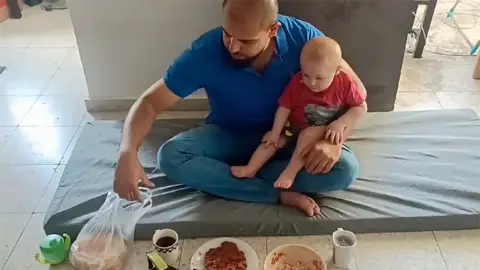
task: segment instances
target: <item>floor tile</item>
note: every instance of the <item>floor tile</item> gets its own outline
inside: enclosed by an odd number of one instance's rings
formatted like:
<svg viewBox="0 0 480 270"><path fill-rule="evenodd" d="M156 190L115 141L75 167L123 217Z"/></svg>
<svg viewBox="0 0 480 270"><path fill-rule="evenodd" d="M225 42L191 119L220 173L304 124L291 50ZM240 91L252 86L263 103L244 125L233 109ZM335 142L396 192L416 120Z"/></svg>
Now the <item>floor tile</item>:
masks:
<svg viewBox="0 0 480 270"><path fill-rule="evenodd" d="M61 65L61 70L70 70L83 71L83 67L79 51L77 47L70 49L64 61Z"/></svg>
<svg viewBox="0 0 480 270"><path fill-rule="evenodd" d="M148 269L148 264L147 260L146 253L152 250L153 250L152 242L150 241L136 241L134 247L134 252L130 257L126 267L124 268L129 269Z"/></svg>
<svg viewBox="0 0 480 270"><path fill-rule="evenodd" d="M449 270L477 270L480 265L480 230L468 230L466 231L435 231L434 234L443 256L447 264Z"/></svg>
<svg viewBox="0 0 480 270"><path fill-rule="evenodd" d="M4 66L8 67L12 65L11 64L15 62L25 50L24 48L0 48L0 66Z"/></svg>
<svg viewBox="0 0 480 270"><path fill-rule="evenodd" d="M48 185L54 173L56 166L54 165L44 165L40 166L36 165L16 166L12 166L0 165L0 183L2 188L0 190L0 213L32 213L35 209Z"/></svg>
<svg viewBox="0 0 480 270"><path fill-rule="evenodd" d="M37 98L36 96L0 96L0 126L18 126L31 108L35 102Z"/></svg>
<svg viewBox="0 0 480 270"><path fill-rule="evenodd" d="M40 264L34 260L34 254L38 252L38 243L43 239L45 235L43 227L44 214L33 214L28 223L15 248L11 254L10 257L2 270L21 270L30 269L32 270L49 269L49 266Z"/></svg>
<svg viewBox="0 0 480 270"><path fill-rule="evenodd" d="M404 78L400 80L400 85L404 86L401 89L405 91L423 91L427 89L434 92L443 91L462 91L460 92L480 91L480 81L471 79L475 60L475 57L466 56L464 57L438 57L438 55L431 57L425 57L421 59L415 59L410 55L404 56L404 65L402 68L402 76ZM407 84L408 88L405 89L405 81Z"/></svg>
<svg viewBox="0 0 480 270"><path fill-rule="evenodd" d="M401 92L433 92L433 90L423 85L416 83L411 80L406 76L402 74L400 77L398 88L398 91Z"/></svg>
<svg viewBox="0 0 480 270"><path fill-rule="evenodd" d="M21 66L16 62L9 68L8 68L0 78L0 95L12 95L16 96L21 95L39 95L46 87L58 69L58 67L52 64L48 64L44 65L40 64Z"/></svg>
<svg viewBox="0 0 480 270"><path fill-rule="evenodd" d="M62 96L40 96L29 112L25 117L19 126L78 126L80 123L86 111L84 100L78 97Z"/></svg>
<svg viewBox="0 0 480 270"><path fill-rule="evenodd" d="M357 263L358 269L363 270L373 269L392 270L409 270L413 269L434 270L447 270L446 266L436 242L432 232L421 232L417 233L397 233L375 234L361 234L357 235L357 245L355 251L355 255Z"/></svg>
<svg viewBox="0 0 480 270"><path fill-rule="evenodd" d="M14 248L17 242L31 215L32 214L0 214L0 238L2 242L0 246L0 268L1 270Z"/></svg>
<svg viewBox="0 0 480 270"><path fill-rule="evenodd" d="M41 198L38 203L34 211L36 213L46 213L51 202L58 187L61 178L65 169L65 165L59 165L59 166L55 168L53 175L48 183L48 185L41 196Z"/></svg>
<svg viewBox="0 0 480 270"><path fill-rule="evenodd" d="M15 62L13 66L16 67L24 67L33 66L37 68L37 69L41 69L46 66L53 65L59 68L60 64L64 62L69 51L69 48L34 48L28 47L23 53Z"/></svg>
<svg viewBox="0 0 480 270"><path fill-rule="evenodd" d="M434 94L436 94L439 100L443 107L447 109L470 108L476 110L477 114L480 115L480 92L469 92L471 93L465 92L438 92Z"/></svg>
<svg viewBox="0 0 480 270"><path fill-rule="evenodd" d="M37 16L41 11L39 7L35 9L27 8L22 11L23 18L19 20L6 20L0 24L0 47L26 47L36 38L38 38L39 34L42 30L46 30L49 28L43 28L39 25L42 23L32 19L38 18Z"/></svg>
<svg viewBox="0 0 480 270"><path fill-rule="evenodd" d="M15 129L15 127L0 127L0 151L6 143L13 133Z"/></svg>
<svg viewBox="0 0 480 270"><path fill-rule="evenodd" d="M62 29L57 29L49 33L44 33L30 43L29 48L36 47L44 48L42 47L51 48L55 47L68 48L73 48L76 44L76 38L71 28L66 28Z"/></svg>
<svg viewBox="0 0 480 270"><path fill-rule="evenodd" d="M26 48L30 44L32 40L36 38L38 35L34 33L34 30L22 25L15 24L14 20L8 20L0 24L0 47L17 48ZM17 21L22 21L24 22L22 19Z"/></svg>
<svg viewBox="0 0 480 270"><path fill-rule="evenodd" d="M239 237L239 238L247 243L256 251L259 261L259 269L262 269L267 255L267 241L266 237Z"/></svg>
<svg viewBox="0 0 480 270"><path fill-rule="evenodd" d="M88 89L83 70L78 70L60 69L55 75L43 92L40 94L45 95L65 95L78 96L86 98L88 97Z"/></svg>
<svg viewBox="0 0 480 270"><path fill-rule="evenodd" d="M148 269L148 264L146 254L146 252L150 251L154 249L151 241L136 241L135 244L135 249L133 254L129 259L129 261L126 267L126 270ZM184 241L179 241L179 249L182 250L183 242ZM178 263L177 265L172 266L177 268L179 267ZM178 268L181 269L185 269L183 268Z"/></svg>
<svg viewBox="0 0 480 270"><path fill-rule="evenodd" d="M183 245L181 255L179 270L184 270L190 269L190 262L193 255L200 246L209 241L213 239L214 238L191 238L187 239L183 239Z"/></svg>
<svg viewBox="0 0 480 270"><path fill-rule="evenodd" d="M423 110L435 110L442 109L441 105L434 93L428 92L398 92L397 99L395 103L395 111L402 111Z"/></svg>
<svg viewBox="0 0 480 270"><path fill-rule="evenodd" d="M328 269L338 269L333 266L333 246L332 241L330 236L302 236L300 237L267 237L267 247L269 252L279 246L287 244L299 244L307 246L317 251L324 260L328 267ZM351 265L350 270L357 270L357 264L354 259Z"/></svg>
<svg viewBox="0 0 480 270"><path fill-rule="evenodd" d="M0 164L8 164L55 165L59 163L69 144L77 127L19 127L14 133L2 150L0 154Z"/></svg>
<svg viewBox="0 0 480 270"><path fill-rule="evenodd" d="M5 21L0 24L0 47L59 47L67 46L72 48L76 43L68 10L57 10L53 12L47 12L42 10L39 5L34 7L24 7L22 11L23 18L19 20L9 20Z"/></svg>

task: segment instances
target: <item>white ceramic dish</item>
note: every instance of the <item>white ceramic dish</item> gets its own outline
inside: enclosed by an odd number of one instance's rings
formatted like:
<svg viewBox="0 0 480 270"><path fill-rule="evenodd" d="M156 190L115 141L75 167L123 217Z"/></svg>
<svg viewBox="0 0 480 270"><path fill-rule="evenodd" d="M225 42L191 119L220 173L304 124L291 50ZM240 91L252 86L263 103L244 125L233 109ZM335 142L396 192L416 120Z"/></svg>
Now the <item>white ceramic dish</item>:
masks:
<svg viewBox="0 0 480 270"><path fill-rule="evenodd" d="M281 266L287 261L301 261L305 267L311 267L307 269L318 270L327 270L326 266L321 256L317 252L310 248L306 246L295 244L288 244L281 246L277 247L268 254L264 263L264 270L274 270L281 269Z"/></svg>
<svg viewBox="0 0 480 270"><path fill-rule="evenodd" d="M205 270L204 265L204 256L206 252L213 248L219 247L223 242L227 241L235 243L241 251L243 251L245 255L247 263L247 270L259 270L259 262L258 257L254 249L249 245L245 242L239 239L233 238L218 238L210 241L204 244L199 248L197 250L192 257L190 265L190 270Z"/></svg>

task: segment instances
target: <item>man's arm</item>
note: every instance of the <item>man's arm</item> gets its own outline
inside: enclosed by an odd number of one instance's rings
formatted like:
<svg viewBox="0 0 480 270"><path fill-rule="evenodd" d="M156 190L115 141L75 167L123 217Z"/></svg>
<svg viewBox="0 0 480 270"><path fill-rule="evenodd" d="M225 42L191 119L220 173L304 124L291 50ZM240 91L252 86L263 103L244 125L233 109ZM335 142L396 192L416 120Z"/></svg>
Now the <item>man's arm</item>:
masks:
<svg viewBox="0 0 480 270"><path fill-rule="evenodd" d="M363 83L360 79L347 62L343 59L342 58L341 64L342 70L348 75L349 75L356 85L360 94L364 97L368 96L367 95L367 91Z"/></svg>
<svg viewBox="0 0 480 270"><path fill-rule="evenodd" d="M138 186L140 180L146 187L153 187L154 185L147 177L137 157L137 152L143 140L150 130L156 118L161 112L170 107L181 99L177 96L166 86L163 79L160 80L154 84L134 103L127 116L124 126L122 138L120 145L120 152L115 173L114 188L121 198L125 198L129 200L140 200L141 196Z"/></svg>
<svg viewBox="0 0 480 270"><path fill-rule="evenodd" d="M177 96L167 87L162 78L151 86L132 106L126 118L123 131L123 134L120 146L120 153L125 153L130 152L136 154L138 149L141 145L142 141L147 135L151 128L156 118L161 112L177 103L181 98Z"/></svg>

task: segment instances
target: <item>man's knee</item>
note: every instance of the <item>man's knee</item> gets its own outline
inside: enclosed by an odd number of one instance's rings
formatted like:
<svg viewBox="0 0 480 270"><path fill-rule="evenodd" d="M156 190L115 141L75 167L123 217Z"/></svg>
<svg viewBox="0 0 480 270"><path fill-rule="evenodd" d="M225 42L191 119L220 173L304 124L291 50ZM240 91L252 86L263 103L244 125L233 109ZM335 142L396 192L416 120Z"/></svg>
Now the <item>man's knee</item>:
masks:
<svg viewBox="0 0 480 270"><path fill-rule="evenodd" d="M186 143L184 141L173 138L163 144L158 151L157 158L157 163L158 167L162 169L166 173L170 170L178 166L185 158L186 151L187 147Z"/></svg>
<svg viewBox="0 0 480 270"><path fill-rule="evenodd" d="M334 168L336 177L345 190L347 188L355 181L359 174L360 169L358 160L353 153L349 150L344 149L341 157L337 163Z"/></svg>

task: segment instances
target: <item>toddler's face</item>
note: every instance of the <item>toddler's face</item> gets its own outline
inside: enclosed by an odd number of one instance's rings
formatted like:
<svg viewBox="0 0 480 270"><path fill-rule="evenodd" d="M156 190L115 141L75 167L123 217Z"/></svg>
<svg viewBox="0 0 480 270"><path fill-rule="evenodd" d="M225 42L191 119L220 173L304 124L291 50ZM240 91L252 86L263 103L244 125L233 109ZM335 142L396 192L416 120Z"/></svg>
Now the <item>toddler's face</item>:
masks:
<svg viewBox="0 0 480 270"><path fill-rule="evenodd" d="M301 63L302 73L302 79L304 84L314 92L319 92L325 90L329 87L332 82L334 78L338 73L341 67L330 65L316 61L304 61Z"/></svg>

